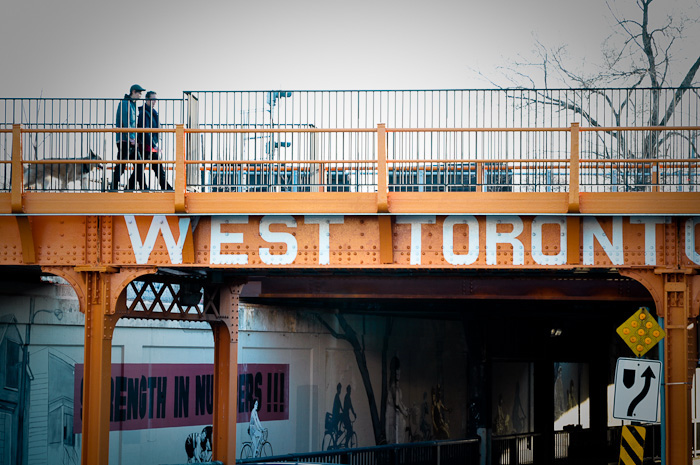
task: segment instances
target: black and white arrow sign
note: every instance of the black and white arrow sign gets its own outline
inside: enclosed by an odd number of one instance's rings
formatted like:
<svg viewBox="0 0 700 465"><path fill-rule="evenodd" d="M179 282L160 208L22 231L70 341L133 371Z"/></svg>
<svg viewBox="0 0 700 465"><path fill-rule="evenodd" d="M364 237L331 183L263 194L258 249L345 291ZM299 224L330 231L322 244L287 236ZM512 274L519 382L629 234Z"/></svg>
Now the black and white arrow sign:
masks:
<svg viewBox="0 0 700 465"><path fill-rule="evenodd" d="M661 369L661 362L652 360L625 358L618 358L615 376L615 389L613 413L613 418L646 422L656 422L657 418Z"/></svg>

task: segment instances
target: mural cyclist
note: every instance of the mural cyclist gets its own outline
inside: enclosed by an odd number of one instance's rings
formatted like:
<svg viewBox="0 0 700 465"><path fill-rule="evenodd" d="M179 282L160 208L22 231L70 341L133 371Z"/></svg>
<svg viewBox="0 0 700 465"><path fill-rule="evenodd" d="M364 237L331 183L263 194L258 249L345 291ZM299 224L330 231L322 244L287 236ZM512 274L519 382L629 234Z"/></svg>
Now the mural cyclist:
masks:
<svg viewBox="0 0 700 465"><path fill-rule="evenodd" d="M249 422L248 431L251 441L244 442L240 454L241 459L264 457L269 457L273 455L272 447L269 441L267 441L268 433L268 429L263 427L259 418L258 411L260 407L258 399L254 399Z"/></svg>
<svg viewBox="0 0 700 465"><path fill-rule="evenodd" d="M346 394L344 398L342 417L343 424L344 424L346 433L345 438L345 448L353 447L357 445L352 424L357 418L356 414L353 407L351 397L351 387L349 384L346 389ZM354 417L353 421L350 418L350 413L352 413ZM353 437L356 443L352 444L352 441Z"/></svg>
<svg viewBox="0 0 700 465"><path fill-rule="evenodd" d="M349 384L346 388L346 393L341 404L342 383L338 383L336 389L336 393L333 404L332 412L327 412L325 422L325 430L322 442L322 450L332 450L346 448L352 448L357 446L357 435L353 428L353 422L357 419L357 415L352 404L351 395L352 389ZM354 417L352 420L350 416L351 412Z"/></svg>
<svg viewBox="0 0 700 465"><path fill-rule="evenodd" d="M263 445L266 441L268 429L263 427L258 416L259 404L258 399L255 399L253 408L251 414L248 433L251 437L253 445L254 457L260 457L262 451Z"/></svg>

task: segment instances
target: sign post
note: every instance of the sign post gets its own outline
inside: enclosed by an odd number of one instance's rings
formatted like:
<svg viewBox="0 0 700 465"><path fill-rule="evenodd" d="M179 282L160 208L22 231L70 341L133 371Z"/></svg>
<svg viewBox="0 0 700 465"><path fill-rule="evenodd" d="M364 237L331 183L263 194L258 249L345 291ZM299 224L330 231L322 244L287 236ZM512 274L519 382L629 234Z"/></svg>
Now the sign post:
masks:
<svg viewBox="0 0 700 465"><path fill-rule="evenodd" d="M619 465L637 465L643 463L646 431L645 427L635 426L623 426L621 438L620 451L620 456Z"/></svg>
<svg viewBox="0 0 700 465"><path fill-rule="evenodd" d="M632 316L617 328L617 333L639 358L619 358L617 362L614 385L613 418L638 422L649 422L656 423L659 403L660 389L661 361L641 359L641 357L666 336L664 331L649 312L648 307L641 307ZM624 426L622 432L620 458L620 465L634 465L643 462L646 429L642 426Z"/></svg>

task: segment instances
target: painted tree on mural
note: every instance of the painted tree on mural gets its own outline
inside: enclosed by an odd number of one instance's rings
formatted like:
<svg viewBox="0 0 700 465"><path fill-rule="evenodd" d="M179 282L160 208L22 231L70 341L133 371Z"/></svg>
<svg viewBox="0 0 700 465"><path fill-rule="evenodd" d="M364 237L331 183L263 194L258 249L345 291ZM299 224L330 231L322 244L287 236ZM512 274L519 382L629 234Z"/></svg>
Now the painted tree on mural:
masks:
<svg viewBox="0 0 700 465"><path fill-rule="evenodd" d="M377 406L374 390L367 364L364 345L357 333L342 314L338 312L333 315L342 331L338 331L329 324L324 315L319 314L315 315L332 336L338 339L347 341L352 347L366 392L376 445L386 443L385 430L386 420L385 415L388 389L387 384L387 364L388 342L392 329L393 323L391 318L387 318L383 337L382 354L382 381L380 406Z"/></svg>
<svg viewBox="0 0 700 465"><path fill-rule="evenodd" d="M587 68L582 68L582 59L569 57L567 45L552 47L535 40L534 58L516 60L513 65L501 69L509 87L515 86L520 89L538 89L533 93L513 94L512 98L518 104L536 111L548 108L574 115L577 120L590 127L671 126L677 125L678 111L684 99L699 92L691 87L698 84L700 55L692 44L685 40L687 31L694 27L700 27L700 20L663 15L665 4L651 0L636 0L636 11L625 16L617 7L629 5L629 2L611 0L606 3L612 22L612 33L602 46L602 60L600 65L586 64ZM593 154L602 158L633 158L654 159L662 157L669 149L688 158L697 158L698 132L676 131L659 132L653 131L636 132L617 130L596 133L600 143L592 142L587 148ZM640 168L635 182L648 185L648 181ZM692 55L684 61L678 58L685 46ZM611 88L621 88L617 95L605 90ZM696 121L682 121L686 125L696 125ZM570 90L565 92L558 91L562 86ZM492 84L505 88L493 80Z"/></svg>

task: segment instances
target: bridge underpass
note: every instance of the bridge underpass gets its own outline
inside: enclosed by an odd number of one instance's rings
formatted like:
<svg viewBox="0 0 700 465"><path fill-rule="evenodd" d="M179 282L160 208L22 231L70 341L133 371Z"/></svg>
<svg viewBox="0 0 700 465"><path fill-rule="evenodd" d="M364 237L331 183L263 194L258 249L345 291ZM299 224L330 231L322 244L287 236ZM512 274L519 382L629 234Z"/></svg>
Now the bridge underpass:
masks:
<svg viewBox="0 0 700 465"><path fill-rule="evenodd" d="M306 302L311 308L332 306L350 314L400 315L419 318L434 317L454 320L467 331L469 343L479 343L466 351L480 353L479 361L467 363L473 367L484 366L469 381L467 391L485 384L481 404L487 411L478 417L493 431L494 400L488 384L501 364L515 361L533 364L533 405L552 405L553 362L587 363L590 371L590 428L600 446L607 423L604 401L610 377L593 369L603 364L610 370L610 360L621 354L610 348L614 328L640 305L663 307L651 296L681 288L668 276L691 283L694 277L683 272L642 272L614 267L571 267L567 270L466 268L457 270L378 267L367 269L321 270L258 266L252 269L203 266L194 268L171 263L174 257L187 257L184 240L182 253L168 247L168 235L160 226L189 235L174 218L163 222L157 217L138 218L140 239L145 242L153 225L160 225L147 257L157 263L138 268L128 264L140 255L119 254L120 266L41 267L42 271L66 278L76 290L82 306L86 307L86 382L93 376L94 388L86 383L84 425L101 410L92 406L88 391L104 392L104 374L110 365L110 340L117 318L165 318L212 322L215 333L215 362L219 385L215 408L235 410L237 396L234 370L238 339L238 301L269 302L292 307ZM36 261L55 262L58 253L74 256L73 237L86 244L80 254L88 253L90 242L84 242L83 234L65 234L73 228L88 228L97 223L69 217L35 217L30 224L40 229L31 238L40 238L45 225L50 223L54 238L49 248L60 252L42 250ZM204 295L193 300L182 291L173 304L162 305L137 299L127 302L126 289L139 281L175 284ZM538 422L549 415L532 416L532 431L543 431L542 440L554 442L552 421ZM121 251L130 242L143 250L132 236L106 235L103 229L100 236L111 243L111 251ZM208 253L202 238L212 234L205 220L199 219L191 244ZM126 227L131 218L116 217L111 226L112 233ZM623 231L642 233L646 225L625 222ZM615 222L602 217L595 222L604 226L612 237ZM215 439L221 445L226 427L214 423ZM234 225L246 237L245 222L224 220L220 225ZM409 224L394 229L399 242L402 234L412 234ZM101 360L96 374L90 374L91 358ZM235 444L235 422L228 431L228 443ZM517 223L516 217L499 216L500 223ZM628 261L645 260L643 255L628 253ZM696 290L686 298L688 305L699 298ZM21 255L21 242L16 235L15 255ZM687 347L693 347L692 333L684 326L689 336ZM340 234L331 237L356 237L360 234ZM83 431L83 440L98 429ZM309 224L318 229L318 216ZM357 247L345 253L354 254L363 249ZM511 251L501 260L513 260ZM546 443L540 450L555 450ZM67 238L62 247L56 237ZM234 414L222 414L219 418L232 418ZM228 405L221 391L229 393ZM654 279L664 285L653 288ZM317 244L318 236L306 239ZM98 396L99 404L110 399ZM587 345L590 340L607 342ZM561 330L560 336L552 337L555 330ZM638 280L624 276L638 274ZM474 218L478 223L489 218ZM99 255L111 252L102 248ZM558 359L545 357L556 353Z"/></svg>
<svg viewBox="0 0 700 465"><path fill-rule="evenodd" d="M525 462L537 451L536 463L548 463L557 454L555 426L551 419L555 417L555 378L553 367L561 362L587 365L589 371L584 392L590 399L588 430L583 445L570 438L557 459L586 459L588 463L608 463L615 454L616 443L611 449L608 438L606 387L611 383L614 358L626 353L614 334L615 327L640 305L653 304L647 291L641 285L614 272L562 273L556 275L540 272L433 272L426 274L418 272L382 273L377 272L303 273L258 272L251 274L204 270L188 276L185 269L169 269L144 277L147 282L184 283L198 281L248 282L241 291L241 303L246 306L281 309L285 312L300 311L332 315L338 312L349 317L361 315L382 319L413 319L426 321L443 320L458 326L457 340L447 343L452 347L460 347L467 355L465 365L450 369L465 371L464 400L470 404L467 432L470 436L481 433L489 445L490 463L498 463L499 443L508 442L508 436L495 430L495 385L504 392L513 392L514 381L502 382L503 371L527 363L533 375L527 388L533 392L524 399L533 427L530 433L532 441L521 458ZM19 280L18 272L28 271L27 282L33 282L40 271L37 267L23 267L4 274L4 280ZM394 336L417 342L426 336L419 328L415 333L399 333ZM560 335L553 337L552 329L562 330ZM216 277L202 280L204 273ZM509 296L503 296L503 289L509 289ZM581 456L583 449L591 454Z"/></svg>
<svg viewBox="0 0 700 465"><path fill-rule="evenodd" d="M242 302L331 314L366 315L385 318L410 318L423 321L444 320L461 328L457 344L466 354L465 365L450 368L467 372L463 389L468 407L467 432L470 437L480 437L487 445L485 463L553 463L557 460L572 463L610 463L616 461L619 453L619 435L610 435L608 406L617 357L629 355L629 350L615 334L615 329L641 306L653 306L653 299L642 285L615 272L528 273L483 271L478 273L420 272L360 274L348 273L320 277L297 275L251 277L241 296ZM575 373L577 398L571 412L557 411L557 366L568 366L585 372L583 377ZM530 427L529 434L517 434L520 428L498 424L499 396L507 398L507 418L514 412L514 391L524 406L522 422ZM400 335L417 343L425 336L422 330ZM658 445L647 447L647 457L658 458L661 452ZM518 378L523 367L528 374L523 380ZM528 444L518 449L519 442Z"/></svg>

